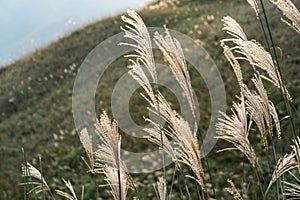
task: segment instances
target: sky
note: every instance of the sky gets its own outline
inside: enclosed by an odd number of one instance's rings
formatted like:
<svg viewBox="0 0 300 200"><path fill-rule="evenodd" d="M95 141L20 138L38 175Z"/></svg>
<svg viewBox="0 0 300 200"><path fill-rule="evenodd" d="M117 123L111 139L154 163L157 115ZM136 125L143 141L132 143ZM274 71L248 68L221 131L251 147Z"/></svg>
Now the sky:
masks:
<svg viewBox="0 0 300 200"><path fill-rule="evenodd" d="M64 34L73 30L87 23L106 17L125 12L127 8L136 9L143 7L150 0L0 0L0 25L1 29L0 34L0 66L3 66L19 58L23 55L56 39Z"/></svg>

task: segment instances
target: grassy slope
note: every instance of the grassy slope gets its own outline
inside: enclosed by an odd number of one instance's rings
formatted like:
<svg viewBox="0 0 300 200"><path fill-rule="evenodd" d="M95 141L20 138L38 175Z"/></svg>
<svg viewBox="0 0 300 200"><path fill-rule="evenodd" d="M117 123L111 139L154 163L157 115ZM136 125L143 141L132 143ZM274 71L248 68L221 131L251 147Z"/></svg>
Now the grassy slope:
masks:
<svg viewBox="0 0 300 200"><path fill-rule="evenodd" d="M1 199L22 199L22 187L17 185L20 181L20 168L22 161L22 146L26 151L27 159L38 167L38 154L43 157L43 170L48 181L53 186L62 185L61 178L71 179L79 189L80 184L85 184L87 195L93 195L90 176L85 173L86 167L82 164L80 156L84 154L75 131L71 111L71 93L76 71L88 53L100 42L113 35L120 32L121 21L119 16L106 19L87 26L45 47L5 68L0 70L0 139L1 147L0 180L6 180L0 182ZM216 63L224 79L229 102L238 91L236 87L236 82L219 46L219 40L226 36L221 31L221 18L226 15L231 15L243 26L249 38L254 38L265 44L258 24L252 11L244 1L200 1L183 1L185 5L175 9L171 8L163 10L150 11L146 9L140 12L147 26L155 26L162 27L164 23L170 28L186 34L195 39L200 39L203 46L209 53ZM272 27L275 37L276 45L280 46L283 52L284 60L283 72L288 82L288 86L298 109L299 103L299 71L298 67L300 62L299 37L290 28L279 22L280 14L271 6L269 11L272 16ZM99 91L97 95L97 110L104 109L110 111L109 100L114 83L126 70L126 61L120 59L114 63L107 75L99 84ZM238 179L231 167L241 161L238 154L224 154L228 156L222 156L217 159L210 159L218 187L223 188L224 180L229 177L233 179ZM203 97L205 90L198 87L203 81L192 70L191 75L194 88L199 88L197 93L201 98L200 105L202 120L202 128L205 129L205 123L209 118L207 107L208 97ZM137 105L133 108L132 117L139 121L140 114L146 112L142 100L135 99L132 105ZM144 141L134 140L126 140L124 147L135 146L137 151ZM140 188L141 193L153 195L151 186L147 189ZM230 173L218 167L226 162ZM208 21L207 15L214 15L214 20ZM275 94L274 100L279 102L280 96ZM136 175L137 178L145 178L147 175ZM237 156L238 161L234 160L231 156ZM280 103L278 108L283 108Z"/></svg>

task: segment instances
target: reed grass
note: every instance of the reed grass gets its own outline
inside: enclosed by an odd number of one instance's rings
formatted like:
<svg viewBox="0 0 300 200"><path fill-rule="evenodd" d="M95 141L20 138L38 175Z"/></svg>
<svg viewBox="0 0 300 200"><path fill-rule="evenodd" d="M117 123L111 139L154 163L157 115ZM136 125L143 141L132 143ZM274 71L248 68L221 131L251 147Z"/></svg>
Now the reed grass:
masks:
<svg viewBox="0 0 300 200"><path fill-rule="evenodd" d="M293 112L291 108L292 96L288 91L282 73L273 35L271 30L263 0L260 0L260 7L256 0L247 0L258 19L268 45L271 44L271 51L266 50L259 42L248 38L242 27L234 18L226 15L223 19L223 30L229 35L220 41L223 52L233 70L240 90L228 113L221 112L216 125L217 138L224 141L231 146L218 150L220 156L225 151L237 151L241 153L253 170L253 179L248 181L254 191L249 199L268 199L272 198L283 199L295 199L300 198L300 167L300 139L294 123ZM149 134L145 138L153 144L162 150L162 162L163 176L157 178L158 182L153 184L155 193L159 200L171 199L177 173L184 177L185 186L189 199L193 199L190 193L191 185L185 182L195 182L199 199L210 199L217 198L211 172L207 161L207 170L203 166L201 157L196 110L196 105L192 93L191 80L181 45L178 40L171 35L166 26L164 36L156 32L153 38L163 56L184 93L195 122L191 126L186 119L174 110L160 90L154 56L151 43L152 39L142 18L134 10L127 10L127 16L121 16L125 26L121 28L125 33L124 37L131 39L131 42L120 44L135 47L134 53L126 56L129 62L129 73L140 85L143 91L141 95L146 101L148 105L148 110L158 117L157 122L145 116L144 120L153 126L143 130ZM118 130L118 122L109 118L106 112L103 112L94 127L101 142L94 152L92 148L92 138L85 128L78 134L86 153L88 161L82 158L90 173L104 175L107 184L99 187L109 187L111 195L115 200L126 200L128 190L134 191L137 199L141 199L135 182L129 173L120 153L122 140ZM77 200L77 194L70 181L63 180L68 191L56 190L56 194L52 194L52 190L45 180L42 174L42 163L40 159L40 171L26 161L26 157L24 152L24 165L23 169L24 183L24 199L28 199L28 194L33 193L37 194L41 192L43 200L47 190L51 199L56 199L60 196L72 200ZM279 8L288 19L283 21L295 30L296 34L300 33L300 15L295 5L289 0L269 0ZM281 91L286 108L286 117L280 118L277 106L272 102L267 82L270 83ZM227 181L230 187L224 189L236 200L244 199L247 195L238 188L229 177ZM174 163L174 171L172 175L172 182L169 186L166 169L165 154L169 155ZM281 143L282 138L292 141L290 152L280 155L277 149L277 145ZM271 151L274 163L268 162L269 169L262 168L264 157L260 155L256 136L261 144L267 160ZM249 64L253 70L251 80L245 80L243 74L245 62ZM293 137L288 136L288 131L283 128L281 122L288 117ZM39 185L29 191L27 185L33 185L32 177L39 181ZM189 174L183 175L182 168L189 168ZM80 199L84 199L84 186L82 186ZM167 125L162 127L162 120L166 121ZM272 187L276 182L276 189L274 193ZM212 186L211 188L208 183L209 176ZM271 177L263 177L271 172ZM246 181L243 174L242 183ZM262 23L264 17L266 26ZM243 168L247 163L243 161ZM30 182L27 177L31 178Z"/></svg>

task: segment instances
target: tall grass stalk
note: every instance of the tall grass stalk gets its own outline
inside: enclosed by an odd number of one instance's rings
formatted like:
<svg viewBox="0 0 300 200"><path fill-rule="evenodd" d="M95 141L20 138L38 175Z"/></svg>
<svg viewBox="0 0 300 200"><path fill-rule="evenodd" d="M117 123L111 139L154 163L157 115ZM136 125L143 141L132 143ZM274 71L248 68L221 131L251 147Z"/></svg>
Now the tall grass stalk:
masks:
<svg viewBox="0 0 300 200"><path fill-rule="evenodd" d="M291 108L290 101L287 93L282 75L280 64L276 50L272 32L270 26L268 18L265 7L263 1L264 0L260 0L260 2L263 12L267 28L273 51L272 51L274 55L275 59L274 60L276 63L278 74L277 72L278 79L279 77L282 81L281 83L280 81L281 92L283 96L287 112L289 114L290 118L289 117L290 125L293 135L294 139L298 138L297 137L296 129L295 128L293 114Z"/></svg>
<svg viewBox="0 0 300 200"><path fill-rule="evenodd" d="M27 200L27 183L26 185L27 181L27 177L25 176L23 176L23 182L24 180L23 189L23 193L24 197L23 195L23 200ZM24 166L26 166L27 162L26 160L25 151L23 147L22 150L23 156Z"/></svg>
<svg viewBox="0 0 300 200"><path fill-rule="evenodd" d="M42 168L42 160L41 156L39 156L39 160L40 166L41 178L40 176L41 180L42 180L43 177L42 176L43 173ZM42 199L44 200L45 198L44 184L43 180L42 182Z"/></svg>
<svg viewBox="0 0 300 200"><path fill-rule="evenodd" d="M181 176L182 177L184 182L184 186L186 190L189 200L192 200L189 188L188 187L185 177L183 174L182 170L180 168L179 172Z"/></svg>
<svg viewBox="0 0 300 200"><path fill-rule="evenodd" d="M134 64L135 63L132 59L136 58L136 65L140 63L138 62L142 62L150 73L154 87L154 96L157 112L159 119L159 130L162 153L162 158L163 178L165 183L167 183L166 170L165 160L164 143L164 139L162 131L161 118L162 118L160 110L160 105L158 96L159 92L156 68L153 54L152 49L152 44L151 39L146 26L140 16L134 11L128 9L126 14L130 17L122 16L122 20L126 23L125 28L120 27L125 33L125 37L130 38L138 44L122 43L120 45L126 45L135 47L137 55L128 55L127 57L132 58L128 60ZM167 187L162 188L167 190ZM167 191L166 192L167 195Z"/></svg>
<svg viewBox="0 0 300 200"><path fill-rule="evenodd" d="M277 63L276 64L277 70L276 70L278 78L279 78L279 76L282 81L281 83L280 81L281 92L284 99L286 110L289 116L290 127L293 135L293 138L296 139L297 135L294 122L294 116L292 112L291 105L291 101L288 96L282 75L281 68L280 64L275 45L272 32L270 26L268 18L264 4L263 0L260 0L260 2L262 9L267 28L272 47L271 56L272 54L273 61ZM273 137L270 137L273 153L274 160L277 164L276 154L275 151L274 142L272 138ZM281 178L279 178L279 182L280 188L282 192L283 194L284 190L282 184ZM279 196L278 183L278 182L276 182L276 190ZM262 28L264 30L263 24L261 22ZM269 45L268 41L267 39L268 47Z"/></svg>
<svg viewBox="0 0 300 200"><path fill-rule="evenodd" d="M158 98L158 83L155 83L155 97L157 102L157 106L159 121L159 131L161 139L162 158L163 175L163 180L166 185L167 183L166 166L165 161L165 156L164 143L164 139L162 129L162 116L161 116ZM163 187L163 190L166 190L162 192L167 194L167 187ZM168 195L166 195L166 199L168 199Z"/></svg>
<svg viewBox="0 0 300 200"><path fill-rule="evenodd" d="M27 199L27 194L30 195L30 191L29 189L27 193L27 184L31 185L31 190L32 192L34 188L33 181L29 168L26 157L26 153L24 148L22 148L23 153L24 165L24 182L25 180L24 185L24 195L26 196L25 199ZM36 193L34 192L33 191L34 195L34 198L37 199ZM29 180L29 182L28 184L27 178L28 176Z"/></svg>
<svg viewBox="0 0 300 200"><path fill-rule="evenodd" d="M117 168L118 178L119 192L120 200L123 200L122 192L121 179L121 169L120 165L121 167L120 158L120 148L116 148L118 149L117 152L117 164L118 170ZM121 143L121 140L119 140L119 143ZM117 145L120 146L121 146L121 144Z"/></svg>
<svg viewBox="0 0 300 200"><path fill-rule="evenodd" d="M168 61L170 68L174 76L181 87L186 98L194 119L194 125L191 130L194 137L198 138L199 136L198 125L198 121L196 113L196 107L192 93L192 89L191 82L189 74L181 45L177 39L172 37L169 32L165 25L165 37L156 32L154 36L155 41L159 48L163 54L164 58ZM172 126L177 126L172 122L171 122ZM205 186L205 179L203 179L203 183ZM201 133L200 135L201 140L203 141ZM201 162L200 157L198 162ZM212 180L210 172L210 179ZM209 166L208 161L207 164ZM178 138L181 139L183 138ZM198 151L200 150L195 150Z"/></svg>
<svg viewBox="0 0 300 200"><path fill-rule="evenodd" d="M255 164L253 168L253 171L254 177L258 178L257 179L257 183L259 187L261 194L262 197L264 195L263 188L262 184L260 180L261 180L259 175L257 171L257 164Z"/></svg>

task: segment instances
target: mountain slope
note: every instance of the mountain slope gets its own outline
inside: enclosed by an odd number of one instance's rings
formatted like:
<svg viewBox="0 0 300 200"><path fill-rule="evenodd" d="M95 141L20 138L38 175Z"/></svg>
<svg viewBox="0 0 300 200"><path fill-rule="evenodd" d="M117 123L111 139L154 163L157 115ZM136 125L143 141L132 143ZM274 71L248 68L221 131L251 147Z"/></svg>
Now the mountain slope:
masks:
<svg viewBox="0 0 300 200"><path fill-rule="evenodd" d="M38 156L41 155L44 174L51 186L55 187L62 184L61 178L71 179L79 189L81 184L85 184L87 196L93 199L92 182L80 157L84 154L74 127L71 109L72 101L72 90L77 71L87 54L102 41L111 36L120 32L121 19L119 15L93 23L64 37L0 70L0 141L1 147L0 180L8 180L0 182L0 188L2 199L18 199L22 198L23 187L18 185L22 181L20 168L23 162L22 148L25 148L26 160L39 167ZM228 101L232 100L237 92L236 81L229 65L222 54L222 50L219 46L219 40L226 36L221 30L222 26L221 17L228 15L233 16L244 28L249 38L253 38L265 44L259 25L254 14L245 1L192 1L184 0L176 9L171 7L159 10L150 10L146 8L139 12L148 27L161 27L165 24L170 28L186 34L199 42L209 53L216 63L221 73L226 86ZM295 100L295 107L299 108L300 101L299 92L300 86L299 82L300 78L299 68L300 56L299 36L284 24L279 22L281 15L273 6L269 6L268 10L271 20L271 25L277 45L283 50L283 72L286 77L288 87ZM121 58L112 64L104 79L99 83L98 92L96 98L96 108L99 112L104 109L110 112L110 95L116 80L127 70L127 61ZM131 114L133 118L142 123L140 117L144 114L145 109L141 99L137 99L132 101L135 107ZM124 149L134 146L139 151L141 146L148 143L137 139L127 138ZM206 108L208 96L200 97L204 100L199 107L204 109L203 121L208 120L209 112ZM212 161L213 169L217 171L219 163L232 161L223 157ZM194 87L199 86L202 80L192 70L191 75ZM220 176L220 186L223 186L227 176ZM279 102L281 97L277 94L273 99ZM150 187L145 194L154 195ZM204 94L199 87L198 95ZM282 104L278 104L278 108L283 108ZM205 130L205 125L200 126Z"/></svg>

